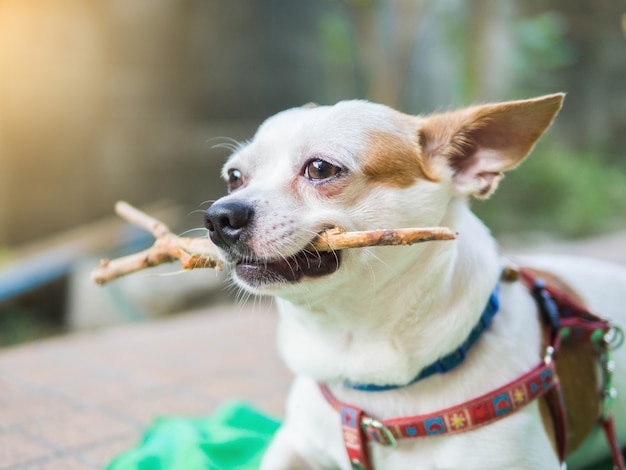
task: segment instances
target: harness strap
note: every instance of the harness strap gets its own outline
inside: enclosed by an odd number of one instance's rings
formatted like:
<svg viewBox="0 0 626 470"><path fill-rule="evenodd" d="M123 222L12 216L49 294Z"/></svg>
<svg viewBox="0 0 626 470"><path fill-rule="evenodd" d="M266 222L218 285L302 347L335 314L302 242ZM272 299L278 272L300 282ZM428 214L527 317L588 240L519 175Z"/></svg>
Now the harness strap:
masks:
<svg viewBox="0 0 626 470"><path fill-rule="evenodd" d="M556 397L560 396L554 361L540 363L530 371L505 385L470 401L430 414L384 420L378 420L368 415L361 409L341 402L334 397L326 385L320 384L320 389L326 400L341 414L344 442L353 469L372 469L367 446L368 442L375 442L384 446L395 446L398 439L407 438L422 438L461 433L486 425L510 415L534 400L550 392Z"/></svg>
<svg viewBox="0 0 626 470"><path fill-rule="evenodd" d="M561 386L558 384L546 394L547 402L555 428L556 445L557 449L557 454L561 463L565 462L568 450L567 427L567 415Z"/></svg>
<svg viewBox="0 0 626 470"><path fill-rule="evenodd" d="M546 283L541 279L535 276L531 270L526 268L519 268L520 279L533 294L541 312L546 320L548 335L555 346L554 354L558 354L561 336L573 341L590 343L594 345L604 376L604 385L599 422L610 448L615 470L626 470L626 466L616 433L611 407L615 391L611 384L611 378L613 366L609 358L609 351L620 346L624 339L623 330L591 312L584 306L560 290ZM561 396L559 400L547 398L553 416L561 461L564 462L566 454L563 449L567 449L567 436L565 406ZM554 311L559 315L554 319Z"/></svg>
<svg viewBox="0 0 626 470"><path fill-rule="evenodd" d="M624 457L621 450L615 429L614 419L612 415L601 421L601 425L604 432L610 448L614 464L614 469L618 470L622 470L626 468L626 464L624 461Z"/></svg>
<svg viewBox="0 0 626 470"><path fill-rule="evenodd" d="M344 443L352 468L356 470L373 470L368 453L366 438L362 424L365 418L363 410L353 406L345 404L341 404L337 408L340 414L342 422L342 432Z"/></svg>

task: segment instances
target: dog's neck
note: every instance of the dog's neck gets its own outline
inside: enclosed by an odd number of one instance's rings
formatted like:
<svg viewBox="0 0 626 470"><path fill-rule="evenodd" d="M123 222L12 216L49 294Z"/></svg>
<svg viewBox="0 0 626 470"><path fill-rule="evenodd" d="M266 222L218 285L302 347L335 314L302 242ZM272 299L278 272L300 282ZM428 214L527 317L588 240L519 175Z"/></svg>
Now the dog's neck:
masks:
<svg viewBox="0 0 626 470"><path fill-rule="evenodd" d="M348 379L354 382L384 384L406 384L417 375L421 369L458 347L467 336L478 320L499 276L500 267L495 242L484 225L470 211L466 201L453 199L442 222L460 233L456 242L434 242L406 249L383 248L377 254L386 265L375 272L353 273L350 288L342 285L337 292L327 292L319 302L307 298L301 303L279 300L281 319L279 329L279 346L284 360L295 373L305 375L320 381L330 382ZM367 269L375 269L375 261Z"/></svg>

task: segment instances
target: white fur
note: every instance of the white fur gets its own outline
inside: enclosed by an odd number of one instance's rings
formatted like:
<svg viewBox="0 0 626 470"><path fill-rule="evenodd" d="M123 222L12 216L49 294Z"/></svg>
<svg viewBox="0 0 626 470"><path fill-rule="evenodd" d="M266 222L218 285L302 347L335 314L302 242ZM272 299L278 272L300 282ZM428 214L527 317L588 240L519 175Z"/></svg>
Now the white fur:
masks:
<svg viewBox="0 0 626 470"><path fill-rule="evenodd" d="M360 171L368 155L367 138L374 131L385 131L401 139L415 138L422 118L404 119L387 107L356 100L327 107L288 110L275 116L262 125L253 140L232 156L223 171L236 168L243 172L247 183L224 199L254 201L257 212L249 248L262 257L290 256L302 249L315 233L332 224L350 230L444 225L460 233L456 242L434 242L399 248L380 247L344 251L340 270L325 277L253 288L235 279L243 288L255 293L276 296L280 314L278 345L281 356L297 377L289 396L286 419L264 459L262 469L271 470L309 468L350 469L342 441L339 416L322 397L315 382L325 382L338 399L363 408L369 415L382 419L428 413L463 402L503 385L535 366L541 358L541 334L535 304L521 283L501 284L500 295L501 308L489 330L480 339L461 366L444 375L436 375L399 390L367 393L342 388L342 381L401 384L409 382L424 367L458 347L476 323L499 277L502 261L488 229L471 213L466 198L453 183L453 173L441 157L430 160L439 182L417 179L413 186L402 188L368 182ZM559 464L542 424L536 401L508 418L482 428L454 436L402 440L393 450L376 444L370 446L375 469L559 469ZM531 261L560 275L573 284L598 312L626 321L626 269L553 257ZM347 170L351 182L337 195L328 198L319 193L320 188L303 177L300 170L311 157L319 157ZM616 382L626 394L624 349L619 352ZM578 465L603 453L601 449L588 449L577 458ZM618 420L621 436L626 437L625 418ZM623 413L626 405L620 397L614 406Z"/></svg>

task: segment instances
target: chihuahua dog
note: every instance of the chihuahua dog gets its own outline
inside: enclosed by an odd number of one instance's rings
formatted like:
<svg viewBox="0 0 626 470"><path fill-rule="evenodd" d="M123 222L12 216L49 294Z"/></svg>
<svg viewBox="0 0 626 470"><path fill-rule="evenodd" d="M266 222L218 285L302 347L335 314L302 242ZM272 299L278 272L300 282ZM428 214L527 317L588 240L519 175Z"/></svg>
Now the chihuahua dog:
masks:
<svg viewBox="0 0 626 470"><path fill-rule="evenodd" d="M555 442L555 425L541 400L535 400L504 418L466 432L418 439L401 439L391 445L367 442L368 462L360 462L347 455L343 419L321 391L320 384L338 401L347 403L380 420L431 413L475 399L512 381L533 368L544 355L546 340L538 307L529 289L520 283L500 280L505 263L489 231L470 210L469 199L490 197L506 171L518 166L550 124L562 105L562 93L532 99L477 106L425 116L412 116L367 101L345 101L332 106L307 105L282 112L264 121L251 141L241 145L227 161L222 174L229 184L229 194L215 202L206 212L205 224L224 261L231 264L235 282L249 293L274 296L280 312L277 339L280 355L296 377L288 398L285 421L265 454L262 469L316 469L559 469L561 465ZM626 321L626 269L608 263L547 255L523 261L560 279L576 292L590 310L621 323ZM320 232L335 225L349 231L413 227L446 226L458 232L458 240L425 243L406 247L377 247L321 253L306 247ZM425 369L461 346L476 326L493 295L499 305L498 313L456 366L416 380ZM584 443L568 455L569 468L579 468L605 455L607 447L597 427L585 432ZM597 413L601 384L593 377L585 377L570 360L573 388L592 384L590 413ZM613 385L626 391L626 350L613 352L615 367ZM626 439L626 402L618 396L614 403L618 436ZM573 413L590 408L574 404Z"/></svg>

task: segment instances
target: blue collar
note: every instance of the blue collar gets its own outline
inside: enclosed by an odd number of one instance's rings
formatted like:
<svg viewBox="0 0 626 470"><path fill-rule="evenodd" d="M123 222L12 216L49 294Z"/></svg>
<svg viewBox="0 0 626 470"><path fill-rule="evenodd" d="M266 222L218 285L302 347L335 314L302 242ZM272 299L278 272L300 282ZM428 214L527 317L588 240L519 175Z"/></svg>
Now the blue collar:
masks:
<svg viewBox="0 0 626 470"><path fill-rule="evenodd" d="M498 286L497 284L490 296L487 304L478 322L466 339L457 349L423 369L415 378L406 384L402 385L382 385L357 383L349 381L344 381L343 386L349 388L361 391L372 392L392 390L401 388L415 383L436 373L445 373L455 368L463 362L469 349L474 345L482 334L491 324L493 318L499 310L498 291Z"/></svg>

